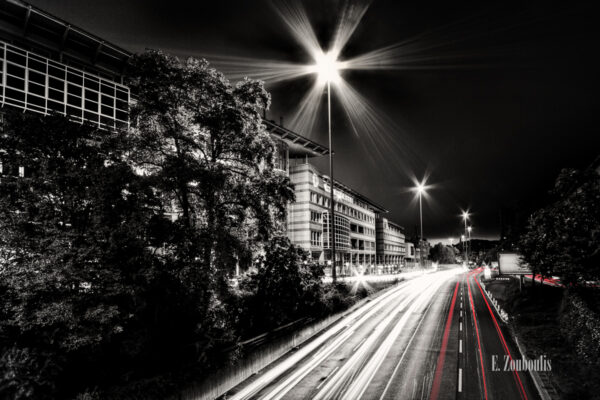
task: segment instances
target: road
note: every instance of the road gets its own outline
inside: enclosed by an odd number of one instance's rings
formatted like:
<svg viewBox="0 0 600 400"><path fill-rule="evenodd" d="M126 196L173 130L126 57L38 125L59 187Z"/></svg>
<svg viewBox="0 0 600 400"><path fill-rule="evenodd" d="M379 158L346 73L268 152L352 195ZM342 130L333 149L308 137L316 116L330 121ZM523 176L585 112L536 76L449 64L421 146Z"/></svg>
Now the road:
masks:
<svg viewBox="0 0 600 400"><path fill-rule="evenodd" d="M419 276L400 284L351 312L312 340L226 394L226 399L484 399L537 399L538 395L527 372L492 371L492 356L496 356L500 370L504 367L504 356L519 358L515 347L476 279L477 271L468 272L457 267Z"/></svg>

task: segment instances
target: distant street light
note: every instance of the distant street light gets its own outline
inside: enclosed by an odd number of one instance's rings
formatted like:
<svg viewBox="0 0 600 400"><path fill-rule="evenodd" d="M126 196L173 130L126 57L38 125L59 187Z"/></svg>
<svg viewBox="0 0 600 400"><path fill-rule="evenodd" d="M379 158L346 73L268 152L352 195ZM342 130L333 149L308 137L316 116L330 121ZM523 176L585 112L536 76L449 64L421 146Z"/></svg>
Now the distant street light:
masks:
<svg viewBox="0 0 600 400"><path fill-rule="evenodd" d="M471 241L471 236L472 226L468 226L468 236L467 249L468 253L470 251Z"/></svg>
<svg viewBox="0 0 600 400"><path fill-rule="evenodd" d="M467 211L463 211L462 215L464 222L465 233L463 237L466 237L467 235L467 221L469 217L469 213ZM468 265L469 258L468 255L468 245L465 244L465 242L463 242L463 252L465 253L465 257Z"/></svg>
<svg viewBox="0 0 600 400"><path fill-rule="evenodd" d="M339 70L342 66L336 59L336 55L332 52L317 54L315 65L310 70L316 73L319 81L326 82L327 86L328 125L329 153L330 196L330 226L329 231L331 239L330 243L332 266L332 282L336 283L336 248L335 225L334 190L333 161L333 149L332 140L331 117L331 82L336 83L340 81Z"/></svg>

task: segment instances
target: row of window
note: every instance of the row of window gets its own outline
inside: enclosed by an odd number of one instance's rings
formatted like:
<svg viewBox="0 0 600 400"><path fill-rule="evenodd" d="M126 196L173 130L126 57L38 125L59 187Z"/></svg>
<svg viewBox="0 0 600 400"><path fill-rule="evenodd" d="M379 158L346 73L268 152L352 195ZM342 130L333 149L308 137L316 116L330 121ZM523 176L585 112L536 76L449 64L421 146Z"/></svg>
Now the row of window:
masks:
<svg viewBox="0 0 600 400"><path fill-rule="evenodd" d="M404 246L399 246L395 245L385 244L384 247L385 251L390 251L404 253L406 251Z"/></svg>
<svg viewBox="0 0 600 400"><path fill-rule="evenodd" d="M375 222L375 217L366 213L360 211L346 205L340 202L336 202L334 207L336 212L352 217L359 220L374 224ZM310 201L315 204L328 208L330 205L329 198L312 191L310 193Z"/></svg>
<svg viewBox="0 0 600 400"><path fill-rule="evenodd" d="M311 236L311 244L312 246L321 247L322 245L322 233L317 231L312 231L310 232Z"/></svg>
<svg viewBox="0 0 600 400"><path fill-rule="evenodd" d="M311 222L315 222L318 223L322 222L322 216L320 212L311 211L310 214L311 217L310 218Z"/></svg>
<svg viewBox="0 0 600 400"><path fill-rule="evenodd" d="M375 251L376 247L375 242L359 240L357 239L351 239L351 248L354 250L358 250Z"/></svg>
<svg viewBox="0 0 600 400"><path fill-rule="evenodd" d="M26 110L44 114L55 112L69 117L75 122L87 121L105 129L128 128L129 96L129 88L98 76L42 57L6 43L0 41L0 71L2 75L0 98L2 105L6 104Z"/></svg>
<svg viewBox="0 0 600 400"><path fill-rule="evenodd" d="M373 236L375 236L375 231L374 229L355 224L351 224L350 227L351 232Z"/></svg>

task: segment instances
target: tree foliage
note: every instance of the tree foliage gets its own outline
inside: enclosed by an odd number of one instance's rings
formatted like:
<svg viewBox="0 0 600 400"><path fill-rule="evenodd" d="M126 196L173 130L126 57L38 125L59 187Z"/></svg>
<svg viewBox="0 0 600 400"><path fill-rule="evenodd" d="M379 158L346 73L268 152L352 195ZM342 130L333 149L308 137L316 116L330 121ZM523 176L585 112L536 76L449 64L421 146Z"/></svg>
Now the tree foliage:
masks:
<svg viewBox="0 0 600 400"><path fill-rule="evenodd" d="M319 314L320 310L323 291L322 279L324 275L322 266L309 261L307 252L291 244L287 237L276 237L265 247L265 254L259 258L257 271L247 277L240 285L242 290L251 293L245 314L253 316L251 321L247 321L243 324L250 332L261 333L265 331L306 316Z"/></svg>
<svg viewBox="0 0 600 400"><path fill-rule="evenodd" d="M152 192L122 159L123 137L120 133L112 134L73 124L60 117L42 117L14 114L7 118L0 140L4 173L0 182L0 216L2 223L1 246L4 252L0 272L0 288L3 297L0 322L0 332L4 357L2 376L18 375L24 380L19 383L19 391L36 398L52 397L61 374L66 368L75 370L89 358L101 359L100 350L128 336L138 320L135 315L143 308L144 287L155 279L155 260L146 246L146 225L155 204ZM17 177L16 170L24 166L25 177ZM30 375L23 373L23 369L36 372Z"/></svg>
<svg viewBox="0 0 600 400"><path fill-rule="evenodd" d="M433 261L438 262L444 264L450 264L455 263L456 258L456 254L454 248L450 246L446 246L441 243L439 243L431 248L430 253L430 257Z"/></svg>
<svg viewBox="0 0 600 400"><path fill-rule="evenodd" d="M544 276L557 275L562 277L565 281L573 283L600 279L600 176L593 170L580 171L571 169L563 169L558 177L551 193L552 201L545 207L538 210L531 216L525 233L522 237L520 249L525 261L529 263L534 271Z"/></svg>

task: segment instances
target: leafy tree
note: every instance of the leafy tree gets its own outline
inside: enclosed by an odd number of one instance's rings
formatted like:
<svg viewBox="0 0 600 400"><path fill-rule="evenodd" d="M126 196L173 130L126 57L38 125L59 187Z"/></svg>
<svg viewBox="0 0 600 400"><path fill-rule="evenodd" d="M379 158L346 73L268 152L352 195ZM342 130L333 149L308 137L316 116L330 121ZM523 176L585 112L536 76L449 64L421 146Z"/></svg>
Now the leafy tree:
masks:
<svg viewBox="0 0 600 400"><path fill-rule="evenodd" d="M162 253L187 288L188 296L195 302L197 311L194 348L198 358L207 369L211 364L212 352L234 340L235 306L227 279L238 263L247 261L282 227L287 203L293 199L293 190L285 173L274 168L274 145L262 122L261 114L269 105L270 99L261 82L246 79L233 85L204 60L190 58L184 61L153 50L133 57L128 82L137 99L131 111L135 144L130 160L146 174L162 201L162 207L176 215L176 220L164 234L166 242Z"/></svg>
<svg viewBox="0 0 600 400"><path fill-rule="evenodd" d="M251 295L246 297L249 303L245 314L253 316L251 321L246 320L241 323L250 332L257 333L274 328L302 317L318 315L322 308L321 299L323 292L322 279L324 275L322 266L308 261L308 254L302 249L291 244L288 238L279 236L270 241L266 247L264 256L260 257L257 272L248 276L240 285L241 289Z"/></svg>
<svg viewBox="0 0 600 400"><path fill-rule="evenodd" d="M261 111L269 106L270 99L261 82L247 79L232 85L222 74L211 68L206 61L190 58L184 62L160 52L149 51L134 58L129 80L133 91L137 94L137 102L131 113L135 123L134 131L139 140L132 158L153 177L166 202L175 204L174 211L180 213L180 223L184 229L195 232L192 247L200 253L191 252L192 259L200 255L204 268L221 275L231 272L234 262L230 256L243 252L250 245L268 239L285 213L286 203L293 199L293 191L285 174L274 169L273 158L274 146L261 121Z"/></svg>
<svg viewBox="0 0 600 400"><path fill-rule="evenodd" d="M443 245L441 242L433 246L430 252L430 256L432 260L444 264L450 264L455 262L456 254L452 247Z"/></svg>
<svg viewBox="0 0 600 400"><path fill-rule="evenodd" d="M552 194L553 200L549 205L537 211L531 216L525 233L522 237L520 249L524 258L532 267L534 271L544 276L558 275L568 282L579 282L600 279L600 265L599 261L600 245L600 177L595 171L589 170L581 171L570 169L563 169L557 179Z"/></svg>
<svg viewBox="0 0 600 400"><path fill-rule="evenodd" d="M113 372L102 361L112 350L112 344L119 343L132 335L139 323L137 315L144 303L143 286L155 279L157 263L146 243L146 225L156 206L152 192L122 159L125 143L122 133L111 134L71 123L61 117L41 117L18 113L8 116L0 140L0 152L4 173L0 180L0 224L2 231L0 246L4 252L0 268L0 291L3 301L0 309L1 387L3 396L14 398L54 398L81 384L89 383L91 379L101 382ZM69 384L60 380L68 375L73 380ZM17 176L19 167L24 167L24 177Z"/></svg>

